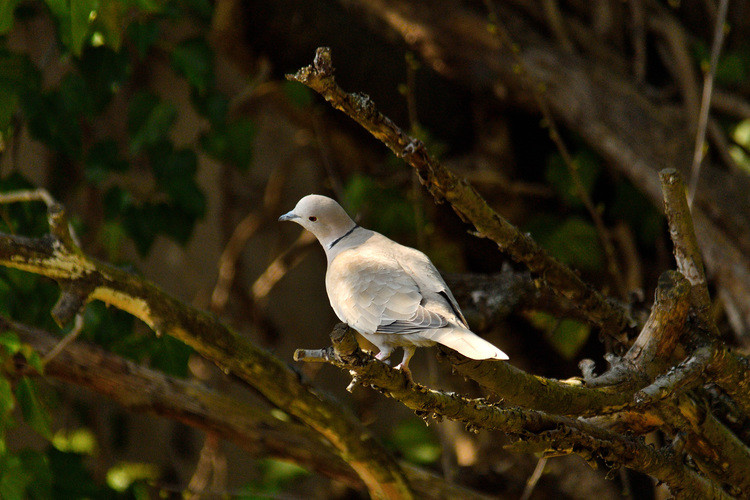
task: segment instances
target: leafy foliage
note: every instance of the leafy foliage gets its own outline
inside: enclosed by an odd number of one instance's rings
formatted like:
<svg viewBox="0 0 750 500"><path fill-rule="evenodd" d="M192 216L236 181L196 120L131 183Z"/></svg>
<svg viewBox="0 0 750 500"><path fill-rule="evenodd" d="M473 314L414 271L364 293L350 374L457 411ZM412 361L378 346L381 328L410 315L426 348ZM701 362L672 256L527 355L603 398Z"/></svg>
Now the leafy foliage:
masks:
<svg viewBox="0 0 750 500"><path fill-rule="evenodd" d="M410 419L402 422L394 428L389 438L390 444L409 461L419 464L431 464L436 462L440 458L441 452L441 447L433 431L421 421L416 419Z"/></svg>
<svg viewBox="0 0 750 500"><path fill-rule="evenodd" d="M73 221L80 236L100 248L110 262L122 262L123 248L131 242L140 254L146 256L160 236L185 246L209 207L197 178L199 154L203 153L245 169L250 167L255 124L243 117L229 118L229 98L214 86L214 51L202 37L165 42L161 37L164 28L185 20L206 31L214 6L203 0L174 1L136 0L45 0L44 4L25 6L14 0L0 5L0 35L38 16L51 16L57 27L59 76L48 80L28 56L9 46L7 38L0 39L0 155L13 145L13 138L23 129L49 152L57 179L54 196L62 200L69 194L89 190L100 205L90 208L100 213L99 224ZM64 498L113 498L115 491L93 481L79 454L51 449L45 452L7 450L4 435L21 419L45 439L52 439L54 429L45 393L34 378L17 370L20 362L42 374L43 368L38 355L9 331L0 333L0 498L13 500L24 498ZM171 338L157 338L126 314L92 303L86 309L83 337L138 362L147 363L170 375L185 376L192 349ZM23 272L0 268L0 313L22 322L59 332L49 313L60 293L58 285ZM193 144L176 144L172 134L184 111L154 88L146 75L154 57L170 59L175 78L190 92L196 112L207 119ZM45 207L40 202L0 206L0 231L39 237L48 231ZM13 170L0 178L0 191L34 188L33 184ZM121 113L125 127L113 127L112 113ZM142 182L128 182L133 176Z"/></svg>

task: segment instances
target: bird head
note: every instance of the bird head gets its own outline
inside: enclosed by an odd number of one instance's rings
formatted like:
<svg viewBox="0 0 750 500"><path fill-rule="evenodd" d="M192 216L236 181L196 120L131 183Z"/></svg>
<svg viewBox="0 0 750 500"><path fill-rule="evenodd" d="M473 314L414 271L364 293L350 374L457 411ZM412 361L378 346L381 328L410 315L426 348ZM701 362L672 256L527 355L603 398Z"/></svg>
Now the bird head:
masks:
<svg viewBox="0 0 750 500"><path fill-rule="evenodd" d="M314 234L321 244L325 247L333 241L350 231L356 225L343 208L334 200L325 196L313 195L302 197L293 210L281 216L278 221L292 221L297 223Z"/></svg>

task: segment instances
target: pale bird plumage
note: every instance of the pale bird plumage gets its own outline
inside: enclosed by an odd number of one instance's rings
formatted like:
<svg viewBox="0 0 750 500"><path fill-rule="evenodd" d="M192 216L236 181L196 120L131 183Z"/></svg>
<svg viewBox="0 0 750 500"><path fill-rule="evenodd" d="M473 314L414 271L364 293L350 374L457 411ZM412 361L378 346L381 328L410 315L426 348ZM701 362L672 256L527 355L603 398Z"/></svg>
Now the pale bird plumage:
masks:
<svg viewBox="0 0 750 500"><path fill-rule="evenodd" d="M395 348L402 347L405 354L399 368L408 370L408 363L416 348L440 343L472 359L508 359L507 355L495 346L470 331L457 303L438 271L426 255L418 250L401 245L378 233L358 226L337 202L325 196L309 195L301 199L293 210L278 219L296 222L314 234L324 248L327 258L326 289L332 307L338 318L359 332L380 350L376 357L381 360L387 359Z"/></svg>

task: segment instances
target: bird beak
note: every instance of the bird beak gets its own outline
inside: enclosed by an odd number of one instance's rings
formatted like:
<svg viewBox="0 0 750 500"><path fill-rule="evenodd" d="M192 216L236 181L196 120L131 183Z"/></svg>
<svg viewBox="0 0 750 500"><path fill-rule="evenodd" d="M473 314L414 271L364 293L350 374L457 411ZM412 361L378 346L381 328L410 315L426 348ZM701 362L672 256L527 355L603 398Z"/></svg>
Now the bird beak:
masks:
<svg viewBox="0 0 750 500"><path fill-rule="evenodd" d="M300 217L291 211L289 212L279 217L278 221L287 221L297 219Z"/></svg>

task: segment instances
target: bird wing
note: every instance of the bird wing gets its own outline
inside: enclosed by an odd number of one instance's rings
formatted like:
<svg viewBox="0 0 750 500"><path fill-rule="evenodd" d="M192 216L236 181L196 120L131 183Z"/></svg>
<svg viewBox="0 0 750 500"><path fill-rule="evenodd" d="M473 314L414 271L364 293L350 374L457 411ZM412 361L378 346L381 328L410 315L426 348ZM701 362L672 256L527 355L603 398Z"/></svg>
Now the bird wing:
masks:
<svg viewBox="0 0 750 500"><path fill-rule="evenodd" d="M326 286L331 304L338 317L361 333L414 333L428 329L439 328L448 324L447 320L437 313L424 308L422 304L424 297L417 282L400 264L397 257L377 245L363 245L345 251L337 255L329 265L326 277Z"/></svg>
<svg viewBox="0 0 750 500"><path fill-rule="evenodd" d="M468 324L456 300L437 269L425 254L415 249L394 243L398 248L400 264L415 281L422 292L424 299L422 305L429 310L436 312L449 318L453 315L455 322L468 329Z"/></svg>

